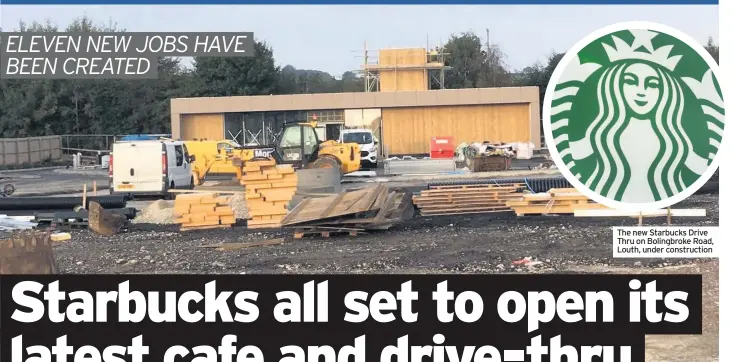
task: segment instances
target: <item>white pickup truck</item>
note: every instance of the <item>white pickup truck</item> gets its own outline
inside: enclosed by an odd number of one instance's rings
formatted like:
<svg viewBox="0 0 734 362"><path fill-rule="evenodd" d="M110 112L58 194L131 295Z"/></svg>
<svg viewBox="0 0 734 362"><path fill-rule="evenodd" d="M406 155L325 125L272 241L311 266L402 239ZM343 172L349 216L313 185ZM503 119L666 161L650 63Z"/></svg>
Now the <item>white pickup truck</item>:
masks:
<svg viewBox="0 0 734 362"><path fill-rule="evenodd" d="M342 143L357 143L360 147L361 167L371 167L373 168L377 166L377 148L378 142L372 131L369 129L343 129L340 133L340 137L339 141Z"/></svg>

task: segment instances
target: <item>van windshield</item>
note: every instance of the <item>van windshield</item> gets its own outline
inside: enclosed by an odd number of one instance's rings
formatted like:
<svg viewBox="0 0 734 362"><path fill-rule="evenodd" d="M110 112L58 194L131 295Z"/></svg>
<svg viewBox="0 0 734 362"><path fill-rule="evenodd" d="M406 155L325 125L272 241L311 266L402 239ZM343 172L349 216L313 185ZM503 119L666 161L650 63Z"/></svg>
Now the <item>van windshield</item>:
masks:
<svg viewBox="0 0 734 362"><path fill-rule="evenodd" d="M344 133L342 139L344 143L347 143L368 144L372 143L372 134L365 132L354 132L352 133Z"/></svg>

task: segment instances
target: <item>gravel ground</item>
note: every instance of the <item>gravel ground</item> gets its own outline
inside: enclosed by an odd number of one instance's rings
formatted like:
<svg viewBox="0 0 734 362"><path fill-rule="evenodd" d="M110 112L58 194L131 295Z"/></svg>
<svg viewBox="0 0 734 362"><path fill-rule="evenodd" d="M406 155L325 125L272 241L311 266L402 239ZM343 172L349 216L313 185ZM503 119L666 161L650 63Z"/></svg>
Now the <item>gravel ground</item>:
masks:
<svg viewBox="0 0 734 362"><path fill-rule="evenodd" d="M718 262L702 260L612 259L611 226L637 225L636 218L599 219L558 216L516 218L513 214L424 218L418 217L389 231L356 236L310 237L294 241L286 231L250 231L243 227L178 233L174 225L133 224L128 232L110 237L99 236L88 231L73 232L71 241L61 243L55 248L62 273L219 273L241 274L258 273L561 273L691 273L704 275L704 334L697 336L650 336L647 342L647 361L671 362L678 361L703 362L718 361ZM675 208L707 208L707 218L673 218L673 224L680 226L718 226L718 195L695 195ZM287 241L281 245L227 251L199 248L206 244L263 240L283 237ZM511 262L531 256L536 262L532 265L516 266ZM665 219L645 219L645 225L665 225Z"/></svg>
<svg viewBox="0 0 734 362"><path fill-rule="evenodd" d="M198 248L202 245L223 242L241 242L283 237L288 239L290 234L285 231L257 231L239 227L178 233L175 225L132 224L128 232L105 238L86 230L74 232L71 240L56 247L61 270L67 273L338 273L346 272L355 273L484 273L528 271L539 272L555 272L564 271L575 265L622 265L656 267L687 262L679 260L611 260L611 226L636 225L637 219L598 219L557 216L517 218L513 215L498 216L494 215L465 216L418 217L389 231L356 236L333 236L328 239L313 237L287 242L283 245L251 248L225 252ZM718 201L716 195L696 195L677 207L708 208L707 218L674 219L674 225L718 225ZM542 263L527 267L513 268L512 261L529 257ZM646 219L646 224L665 224L664 219Z"/></svg>

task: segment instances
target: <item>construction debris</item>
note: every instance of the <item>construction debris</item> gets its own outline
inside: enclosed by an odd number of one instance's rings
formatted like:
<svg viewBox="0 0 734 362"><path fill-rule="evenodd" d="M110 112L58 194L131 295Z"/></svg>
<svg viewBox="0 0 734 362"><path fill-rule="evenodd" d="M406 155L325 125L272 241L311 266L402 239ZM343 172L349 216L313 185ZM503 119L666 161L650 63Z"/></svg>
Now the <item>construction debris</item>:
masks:
<svg viewBox="0 0 734 362"><path fill-rule="evenodd" d="M86 210L82 210L78 211L60 211L49 213L35 213L33 217L38 226L35 228L50 227L58 230L61 229L84 229L88 227L89 223L88 218L90 213ZM120 209L105 209L106 212L115 213L128 220L134 219L137 213L136 208L124 208Z"/></svg>
<svg viewBox="0 0 734 362"><path fill-rule="evenodd" d="M369 230L386 230L398 223L413 218L414 211L410 192L402 190L391 191L387 186L380 184L369 188L352 191L343 191L330 197L307 198L289 213L282 221L283 227L291 227L295 229L294 237L299 238L309 234L320 234L324 237L329 237L331 233L338 233L347 232L352 235Z"/></svg>
<svg viewBox="0 0 734 362"><path fill-rule="evenodd" d="M12 233L6 240L0 240L0 274L57 274L58 270L49 233L36 231L20 231Z"/></svg>
<svg viewBox="0 0 734 362"><path fill-rule="evenodd" d="M0 215L0 231L26 230L32 229L37 226L37 223L29 221L33 218L24 217L20 217L4 215Z"/></svg>
<svg viewBox="0 0 734 362"><path fill-rule="evenodd" d="M123 215L105 210L97 201L91 201L89 204L88 221L90 229L102 235L109 236L113 235L119 232L128 220Z"/></svg>
<svg viewBox="0 0 734 362"><path fill-rule="evenodd" d="M181 194L177 195L174 203L174 212L177 217L176 223L181 224L180 231L231 227L236 221L232 208L228 205L229 199L216 193L197 193L195 194Z"/></svg>
<svg viewBox="0 0 734 362"><path fill-rule="evenodd" d="M245 188L245 197L249 219L247 223L247 228L277 228L281 226L281 221L288 212L288 204L296 193L298 178L293 167L289 165L276 165L276 161L272 159L246 161L240 182Z"/></svg>
<svg viewBox="0 0 734 362"><path fill-rule="evenodd" d="M521 200L508 201L507 205L519 216L539 214L574 214L576 210L603 209L608 208L591 200L573 188L553 188L546 193L524 194Z"/></svg>
<svg viewBox="0 0 734 362"><path fill-rule="evenodd" d="M69 233L64 232L62 233L54 233L50 235L50 237L51 241L55 242L59 242L66 241L71 239L71 234Z"/></svg>
<svg viewBox="0 0 734 362"><path fill-rule="evenodd" d="M473 172L489 172L510 170L512 166L512 156L507 155L504 150L498 150L491 153L477 155L470 159L468 159L466 163L468 168Z"/></svg>
<svg viewBox="0 0 734 362"><path fill-rule="evenodd" d="M507 201L518 200L522 199L525 184L479 184L477 185L442 186L432 186L427 190L422 190L419 196L413 196L413 201L420 210L420 215L425 216L482 213L503 212L512 211L507 205Z"/></svg>

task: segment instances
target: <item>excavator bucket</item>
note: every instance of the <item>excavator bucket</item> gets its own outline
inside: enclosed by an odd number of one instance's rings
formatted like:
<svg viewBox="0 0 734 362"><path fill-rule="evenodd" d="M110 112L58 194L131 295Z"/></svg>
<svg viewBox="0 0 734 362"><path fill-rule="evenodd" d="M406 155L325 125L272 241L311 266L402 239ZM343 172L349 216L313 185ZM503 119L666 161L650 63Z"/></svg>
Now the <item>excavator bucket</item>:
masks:
<svg viewBox="0 0 734 362"><path fill-rule="evenodd" d="M107 236L113 235L119 232L126 222L126 218L121 215L107 211L96 202L92 201L89 204L88 220L90 229L100 234Z"/></svg>
<svg viewBox="0 0 734 362"><path fill-rule="evenodd" d="M21 231L19 232L14 232L7 237L0 240L0 274L58 274L58 270L55 259L49 232L30 231Z"/></svg>

